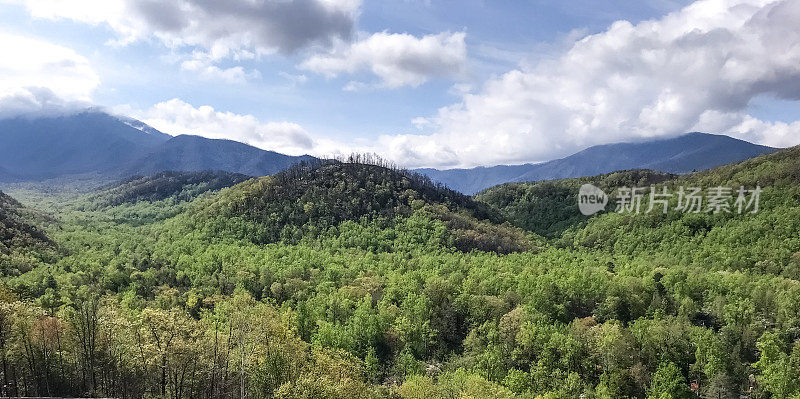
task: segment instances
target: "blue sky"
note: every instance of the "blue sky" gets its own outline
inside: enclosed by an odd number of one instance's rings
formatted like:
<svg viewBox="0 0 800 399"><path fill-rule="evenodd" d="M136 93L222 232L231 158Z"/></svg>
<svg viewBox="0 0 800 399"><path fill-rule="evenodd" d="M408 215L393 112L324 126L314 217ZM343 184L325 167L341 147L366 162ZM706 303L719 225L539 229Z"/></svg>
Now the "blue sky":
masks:
<svg viewBox="0 0 800 399"><path fill-rule="evenodd" d="M233 139L280 152L325 155L355 151L377 152L406 166L456 167L545 161L595 144L676 135L693 129L722 133L769 145L786 146L800 143L798 93L787 88L800 87L798 64L798 31L790 16L800 12L798 1L719 0L685 1L444 1L296 0L279 10L266 1L177 1L175 10L167 10L149 0L106 0L104 7L92 0L78 0L69 8L55 5L54 0L6 1L0 1L0 45L18 52L0 64L7 77L0 85L0 105L16 110L30 87L49 89L66 107L89 104L137 117L170 134L192 134ZM15 78L17 56L46 64L45 73ZM258 15L240 14L234 3L248 3ZM780 8L789 20L770 17L772 8ZM48 59L54 47L64 52L61 60ZM765 44L766 39L780 33L779 43ZM13 46L26 39L34 40L29 46ZM775 59L762 59L773 50ZM55 72L53 65L68 66ZM671 60L688 60L684 66Z"/></svg>

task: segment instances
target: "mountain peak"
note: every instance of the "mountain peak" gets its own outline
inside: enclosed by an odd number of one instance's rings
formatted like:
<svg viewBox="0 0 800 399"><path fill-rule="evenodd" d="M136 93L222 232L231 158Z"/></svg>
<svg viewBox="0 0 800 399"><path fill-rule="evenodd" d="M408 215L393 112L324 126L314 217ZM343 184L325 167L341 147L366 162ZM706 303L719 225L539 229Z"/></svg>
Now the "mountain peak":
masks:
<svg viewBox="0 0 800 399"><path fill-rule="evenodd" d="M164 171L179 171L192 172L208 170L213 170L237 173L253 176L261 176L273 174L283 170L299 162L315 159L309 156L290 156L271 151L263 150L244 143L226 139L212 139L194 135L178 135L165 142L160 146L144 156L128 164L124 170L126 175L146 175Z"/></svg>
<svg viewBox="0 0 800 399"><path fill-rule="evenodd" d="M82 112L68 115L16 118L0 120L0 168L21 179L40 179L72 174L113 171L121 165L142 155L151 149L168 140L169 136L164 134L144 133L145 125L135 127L110 114L91 109Z"/></svg>
<svg viewBox="0 0 800 399"><path fill-rule="evenodd" d="M152 127L141 121L125 116L116 116L116 118L125 124L146 134L163 138L169 139L173 137Z"/></svg>
<svg viewBox="0 0 800 399"><path fill-rule="evenodd" d="M493 210L467 196L436 184L425 176L374 164L332 161L319 161L299 164L272 176L248 180L193 206L177 223L179 229L197 230L199 226L208 237L245 239L257 244L281 242L297 243L304 237L319 237L328 234L338 235L334 231L349 223L377 223L382 226L401 222L413 215L435 219L445 230L444 244L466 252L476 249L501 253L517 252L531 247L533 243L519 230L496 224L502 220ZM436 230L415 229L411 235ZM397 239L409 239L405 234Z"/></svg>
<svg viewBox="0 0 800 399"><path fill-rule="evenodd" d="M90 173L98 173L115 178L157 173L163 171L181 171L190 172L207 170L222 171L257 176L272 174L287 168L295 163L313 158L309 156L290 156L260 149L237 141L189 135L171 136L133 118L110 114L98 109L88 109L77 113L66 115L13 118L0 120L0 181L41 180L60 176Z"/></svg>

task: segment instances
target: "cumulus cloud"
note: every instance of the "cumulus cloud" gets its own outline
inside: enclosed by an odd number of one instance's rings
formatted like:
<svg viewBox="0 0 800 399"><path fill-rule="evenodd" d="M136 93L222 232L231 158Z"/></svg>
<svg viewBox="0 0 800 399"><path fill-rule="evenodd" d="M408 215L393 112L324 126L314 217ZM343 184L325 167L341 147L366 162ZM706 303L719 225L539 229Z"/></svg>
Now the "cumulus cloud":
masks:
<svg viewBox="0 0 800 399"><path fill-rule="evenodd" d="M302 126L291 122L261 122L254 115L238 114L227 111L218 111L207 105L196 107L179 99L172 99L154 105L147 110L139 110L128 107L116 107L115 112L136 118L159 130L175 135L182 134L198 135L210 138L237 140L264 149L295 155L300 155L314 152L316 143Z"/></svg>
<svg viewBox="0 0 800 399"><path fill-rule="evenodd" d="M8 117L26 113L59 112L88 106L92 93L99 84L99 79L88 60L71 49L41 40L12 34L0 33L0 109L0 117Z"/></svg>
<svg viewBox="0 0 800 399"><path fill-rule="evenodd" d="M426 35L419 38L409 34L392 34L385 32L380 32L353 43L340 42L328 53L315 55L304 61L301 67L331 77L344 73L352 74L363 71L371 72L380 78L382 86L393 88L404 86L416 87L433 77L448 77L457 76L463 73L467 59L467 55L464 32L451 33L447 32L434 35ZM359 83L351 81L346 90L358 89Z"/></svg>
<svg viewBox="0 0 800 399"><path fill-rule="evenodd" d="M747 113L748 103L757 96L772 96L785 100L800 101L800 9L799 0L701 0L660 19L647 21L634 25L626 21L616 22L604 32L582 38L561 56L490 79L479 91L464 94L459 103L440 109L436 115L427 119L437 124L434 134L389 136L383 138L384 154L412 166L473 166L479 164L542 161L565 155L590 145L643 138L670 136L696 130L725 133L764 144L791 145L800 143L800 123L777 123L761 121Z"/></svg>
<svg viewBox="0 0 800 399"><path fill-rule="evenodd" d="M417 86L433 76L452 76L462 72L466 59L465 33L445 33L420 37L404 34L376 33L362 40L354 40L356 23L362 0L75 0L67 2L62 0L0 0L23 4L33 17L54 20L65 19L109 27L117 34L111 44L125 44L154 38L171 48L190 48L192 53L181 64L182 69L197 72L201 77L239 83L259 76L240 67L222 68L216 64L223 59L252 59L262 54L283 53L318 54L307 57L303 67L330 76L369 70L380 78L382 87Z"/></svg>
<svg viewBox="0 0 800 399"><path fill-rule="evenodd" d="M170 46L195 46L203 48L216 58L226 57L233 53L291 53L303 48L318 45L327 46L335 39L347 39L352 35L361 0L178 0L172 1L150 0L27 0L22 2L34 17L50 19L68 19L91 24L106 24L118 34L117 42L124 43L155 37Z"/></svg>
<svg viewBox="0 0 800 399"><path fill-rule="evenodd" d="M700 116L700 120L691 130L717 132L774 147L786 147L797 145L800 140L800 121L795 121L790 123L765 121L760 120L743 112L724 113L717 111L711 110L705 112Z"/></svg>

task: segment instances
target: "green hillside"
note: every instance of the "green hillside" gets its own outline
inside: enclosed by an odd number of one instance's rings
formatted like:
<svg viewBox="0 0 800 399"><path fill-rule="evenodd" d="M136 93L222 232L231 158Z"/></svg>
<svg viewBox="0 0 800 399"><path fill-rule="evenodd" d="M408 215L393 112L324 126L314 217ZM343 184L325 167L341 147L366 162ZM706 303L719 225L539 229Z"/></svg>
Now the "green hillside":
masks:
<svg viewBox="0 0 800 399"><path fill-rule="evenodd" d="M735 201L739 187L751 188L762 187L758 212L754 214L747 212L740 214L734 209L730 212L711 213L656 212L633 216L611 213L592 218L583 228L570 230L562 236L561 243L572 246L601 249L620 255L658 254L673 257L681 262L696 264L710 269L745 270L784 275L793 279L800 278L796 253L800 249L800 158L800 148L795 147L740 163L689 175L665 182L669 190L675 193L680 186L709 188L718 187L730 187ZM670 198L670 209L675 208L677 197ZM648 195L642 201L650 200Z"/></svg>
<svg viewBox="0 0 800 399"><path fill-rule="evenodd" d="M477 194L476 199L500 210L503 215L515 225L548 237L557 237L570 227L583 225L588 218L579 213L577 205L576 196L581 185L588 183L596 186L608 193L619 187L628 186L647 187L675 178L675 175L647 170L630 170L589 177L551 180L527 183L507 183L490 188Z"/></svg>
<svg viewBox="0 0 800 399"><path fill-rule="evenodd" d="M127 203L134 204L141 201L155 202L170 199L180 202L190 201L207 192L219 190L242 182L252 177L241 174L218 171L190 172L179 172L165 171L154 175L133 177L100 189L91 199L93 203L100 207L109 207L121 205Z"/></svg>
<svg viewBox="0 0 800 399"><path fill-rule="evenodd" d="M423 235L436 235L442 245L455 247L462 251L478 250L508 253L532 248L531 239L518 229L500 224L501 218L487 206L459 193L434 184L424 176L377 165L334 161L330 162L305 163L275 175L251 180L197 204L179 218L175 225L181 232L201 232L211 239L227 238L241 239L258 244L281 242L296 244L305 239L342 237L342 232L356 225L382 231L383 236L361 237L367 241L362 247L385 248L401 235L409 239L410 230L396 231L397 228L413 228L408 220L432 223L431 229L442 228L440 232L432 231Z"/></svg>
<svg viewBox="0 0 800 399"><path fill-rule="evenodd" d="M46 234L33 225L37 220L38 216L23 207L18 201L0 191L0 269L4 275L16 275L29 271L44 260L52 258L55 247L55 243L48 238Z"/></svg>
<svg viewBox="0 0 800 399"><path fill-rule="evenodd" d="M4 193L0 192L0 252L7 253L14 251L21 251L29 247L46 246L53 243L38 229L29 224L22 206L19 202Z"/></svg>

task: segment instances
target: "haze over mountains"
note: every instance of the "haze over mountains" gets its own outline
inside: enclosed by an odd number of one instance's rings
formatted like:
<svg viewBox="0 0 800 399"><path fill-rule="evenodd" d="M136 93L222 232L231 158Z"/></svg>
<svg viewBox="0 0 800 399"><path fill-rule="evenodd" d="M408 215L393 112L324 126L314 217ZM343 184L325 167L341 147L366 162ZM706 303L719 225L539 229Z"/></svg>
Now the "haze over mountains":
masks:
<svg viewBox="0 0 800 399"><path fill-rule="evenodd" d="M173 137L136 120L91 110L77 114L51 117L22 117L0 120L0 181L38 180L76 174L97 173L112 178L154 174L163 171L196 171L213 170L257 176L274 174L302 161L315 159L310 156L291 156L264 150L240 142L185 135ZM512 165L445 170L427 169L414 170L453 189L470 195L499 184L586 176L631 169L647 169L678 174L707 169L743 160L774 151L774 148L754 144L726 136L701 133L691 133L675 138L635 143L624 143L594 146L568 157L538 164Z"/></svg>

